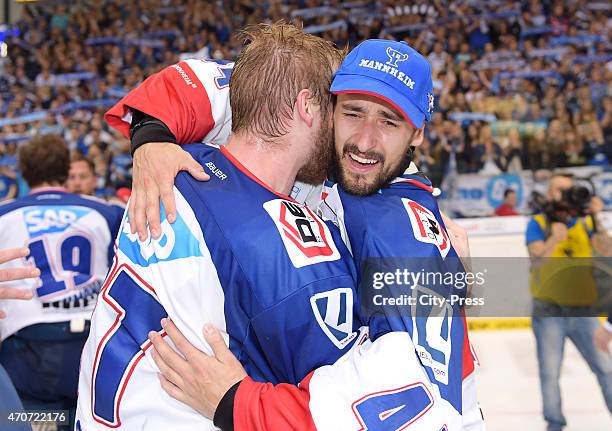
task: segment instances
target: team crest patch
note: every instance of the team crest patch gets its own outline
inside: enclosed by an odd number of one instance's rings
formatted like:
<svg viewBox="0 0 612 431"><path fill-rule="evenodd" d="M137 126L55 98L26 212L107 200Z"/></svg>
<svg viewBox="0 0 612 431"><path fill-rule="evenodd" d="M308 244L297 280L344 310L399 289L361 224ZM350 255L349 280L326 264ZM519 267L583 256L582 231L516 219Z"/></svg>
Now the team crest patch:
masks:
<svg viewBox="0 0 612 431"><path fill-rule="evenodd" d="M305 205L282 199L274 199L263 204L264 208L268 213L277 227L291 261L296 268L327 261L333 261L339 259L340 255L327 226L317 215Z"/></svg>
<svg viewBox="0 0 612 431"><path fill-rule="evenodd" d="M402 198L402 201L409 216L414 235L418 241L435 245L438 249L442 257L445 258L450 250L451 245L446 232L442 226L437 220L434 214L428 209L410 199Z"/></svg>
<svg viewBox="0 0 612 431"><path fill-rule="evenodd" d="M331 341L341 350L356 337L357 333L353 331L353 291L349 288L339 288L331 291L315 294L310 299L311 305L317 321L321 328Z"/></svg>

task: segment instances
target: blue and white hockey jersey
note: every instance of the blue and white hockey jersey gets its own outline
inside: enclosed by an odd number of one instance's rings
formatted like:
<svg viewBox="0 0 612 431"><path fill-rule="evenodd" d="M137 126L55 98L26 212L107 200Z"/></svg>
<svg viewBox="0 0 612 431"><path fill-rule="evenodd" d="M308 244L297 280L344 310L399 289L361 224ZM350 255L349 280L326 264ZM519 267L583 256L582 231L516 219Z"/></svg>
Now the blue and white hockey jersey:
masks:
<svg viewBox="0 0 612 431"><path fill-rule="evenodd" d="M405 175L375 195L367 197L351 196L337 186L327 187L325 205L321 210L328 218L335 220L353 251L362 279L358 288L362 306L369 317L370 338L333 364L317 368L302 381L299 388L288 385L265 385L246 379L240 385L235 398L234 425L236 431L264 431L280 429L298 429L303 431L370 430L387 430L410 429L425 431L481 431L485 428L478 407L472 378L466 386L464 376L472 376L473 362L465 330L465 320L460 306L456 299L464 297L465 288L461 282L464 269L448 238L429 182L421 177ZM372 264L387 271L393 280L396 268L417 274L452 274L446 282L421 280L406 287L410 296L416 299L415 304L399 303L375 309L367 305L377 291L370 278ZM391 299L402 299L401 295L387 295Z"/></svg>
<svg viewBox="0 0 612 431"><path fill-rule="evenodd" d="M118 242L117 260L103 288L93 318L89 337L82 356L77 417L82 430L116 428L134 430L167 430L180 423L180 429L214 430L213 423L167 395L160 386L156 367L149 354L148 331L161 331L160 319L169 316L190 341L201 350L211 353L201 334L203 323L211 322L224 332L230 348L253 378L260 381L297 383L316 367L334 362L351 348L359 338L358 298L354 293L356 273L352 259L333 223L324 222L307 207L272 191L251 174L224 149L200 144L183 147L210 173L211 180L202 184L185 173L179 174L174 183L178 218L171 226L162 214L162 236L159 241L140 242L132 233L125 217Z"/></svg>
<svg viewBox="0 0 612 431"><path fill-rule="evenodd" d="M4 339L21 329L34 324L70 321L74 319L89 319L99 290L110 266L114 254L113 242L118 232L124 209L97 199L73 194L60 189L40 189L25 197L0 205L0 244L4 247L28 246L31 254L22 260L5 263L2 267L35 266L42 270L39 278L7 282L2 286L36 290L35 298L30 301L0 301L0 308L6 309L10 318L0 321L0 339Z"/></svg>
<svg viewBox="0 0 612 431"><path fill-rule="evenodd" d="M369 314L370 340L333 365L316 370L309 379L310 410L317 430L355 429L402 429L408 425L417 430L463 430L462 386L466 336L464 319L459 298L465 297L465 288L457 288L455 283L410 281L405 290L416 302L391 303L377 309L367 303L374 300L378 291L372 282L373 268L391 273L391 285L401 283L394 277L397 269L415 274L464 274L464 269L449 240L429 181L416 175L404 175L373 196L363 197L349 195L335 184L330 190L322 210L330 218L336 218L345 240L350 247L360 271L359 288L362 306ZM397 293L386 298L402 299Z"/></svg>

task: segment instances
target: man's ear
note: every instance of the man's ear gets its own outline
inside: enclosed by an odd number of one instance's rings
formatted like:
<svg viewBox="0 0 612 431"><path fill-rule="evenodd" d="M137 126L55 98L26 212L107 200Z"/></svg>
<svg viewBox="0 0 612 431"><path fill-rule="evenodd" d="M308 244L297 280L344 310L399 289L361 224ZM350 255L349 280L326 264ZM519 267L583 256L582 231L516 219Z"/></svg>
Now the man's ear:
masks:
<svg viewBox="0 0 612 431"><path fill-rule="evenodd" d="M424 133L425 123L420 127L422 128L416 129L413 133L412 139L411 140L410 145L414 147L417 147L421 145L424 139Z"/></svg>
<svg viewBox="0 0 612 431"><path fill-rule="evenodd" d="M314 120L315 105L312 96L310 89L302 89L298 94L296 100L295 112L297 112L298 118L305 123L308 127L312 127Z"/></svg>

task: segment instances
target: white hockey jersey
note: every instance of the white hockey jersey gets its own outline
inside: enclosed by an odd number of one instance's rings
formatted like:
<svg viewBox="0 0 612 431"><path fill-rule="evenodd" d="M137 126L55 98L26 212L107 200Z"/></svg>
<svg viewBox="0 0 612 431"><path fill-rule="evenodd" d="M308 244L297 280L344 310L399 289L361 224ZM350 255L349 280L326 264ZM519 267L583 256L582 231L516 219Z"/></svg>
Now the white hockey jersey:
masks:
<svg viewBox="0 0 612 431"><path fill-rule="evenodd" d="M0 243L4 247L28 246L31 254L20 261L13 261L2 264L2 268L25 266L37 266L42 273L39 278L7 282L3 286L24 289L34 289L36 294L31 301L0 300L0 307L7 310L9 318L0 321L0 339L4 339L21 329L34 324L70 321L76 319L89 319L99 290L108 270L114 253L113 242L118 231L124 209L97 199L73 194L60 189L37 189L34 193L0 206Z"/></svg>

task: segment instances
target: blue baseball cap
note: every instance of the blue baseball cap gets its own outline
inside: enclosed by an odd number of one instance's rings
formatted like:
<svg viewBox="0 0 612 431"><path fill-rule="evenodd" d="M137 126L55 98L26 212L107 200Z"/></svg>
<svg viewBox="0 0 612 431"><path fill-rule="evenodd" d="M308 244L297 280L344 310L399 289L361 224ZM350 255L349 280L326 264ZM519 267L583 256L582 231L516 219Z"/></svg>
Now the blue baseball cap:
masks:
<svg viewBox="0 0 612 431"><path fill-rule="evenodd" d="M404 42L400 42L380 39L370 39L361 43L349 53L334 75L330 90L334 94L355 93L372 95L388 102L401 112L410 124L416 128L420 128L425 121L430 121L434 106L432 72L430 64L421 54Z"/></svg>

